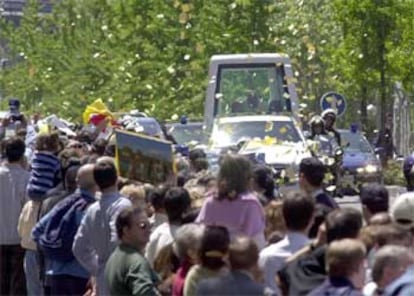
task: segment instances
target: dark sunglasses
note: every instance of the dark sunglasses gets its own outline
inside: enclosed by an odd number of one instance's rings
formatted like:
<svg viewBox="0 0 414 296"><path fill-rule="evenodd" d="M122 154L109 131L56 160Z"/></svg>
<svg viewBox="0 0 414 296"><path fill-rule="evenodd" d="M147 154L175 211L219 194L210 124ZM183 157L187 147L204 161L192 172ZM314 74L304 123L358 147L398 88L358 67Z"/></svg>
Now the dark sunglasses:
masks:
<svg viewBox="0 0 414 296"><path fill-rule="evenodd" d="M408 219L396 219L396 221L398 224L405 225L409 225L413 223L413 221Z"/></svg>
<svg viewBox="0 0 414 296"><path fill-rule="evenodd" d="M149 228L150 227L149 223L145 222L140 222L137 224L140 229L145 230Z"/></svg>

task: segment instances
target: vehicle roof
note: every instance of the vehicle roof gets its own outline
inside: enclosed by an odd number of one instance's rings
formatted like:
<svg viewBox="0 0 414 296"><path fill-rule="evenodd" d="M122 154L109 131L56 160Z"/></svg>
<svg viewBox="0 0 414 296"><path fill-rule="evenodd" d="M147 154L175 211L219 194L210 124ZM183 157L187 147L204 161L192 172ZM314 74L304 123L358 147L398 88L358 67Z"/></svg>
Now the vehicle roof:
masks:
<svg viewBox="0 0 414 296"><path fill-rule="evenodd" d="M233 63L242 64L274 63L276 59L277 61L284 63L290 63L289 58L286 54L270 53L250 53L246 54L236 54L214 55L212 56L210 61L211 63L230 64L235 64Z"/></svg>
<svg viewBox="0 0 414 296"><path fill-rule="evenodd" d="M202 126L204 123L201 121L197 122L188 122L184 124L183 124L180 122L171 122L164 124L167 126L175 126L173 127L178 126Z"/></svg>
<svg viewBox="0 0 414 296"><path fill-rule="evenodd" d="M264 122L271 121L292 122L294 121L292 117L284 115L251 115L249 116L242 116L226 117L222 117L218 119L219 124L220 123L228 123L243 122L264 121Z"/></svg>
<svg viewBox="0 0 414 296"><path fill-rule="evenodd" d="M138 121L139 122L155 122L159 123L158 122L155 118L151 117L138 117L132 116L134 120Z"/></svg>
<svg viewBox="0 0 414 296"><path fill-rule="evenodd" d="M337 131L341 134L355 134L360 135L365 137L365 135L359 130L355 132L353 132L349 129L338 129Z"/></svg>

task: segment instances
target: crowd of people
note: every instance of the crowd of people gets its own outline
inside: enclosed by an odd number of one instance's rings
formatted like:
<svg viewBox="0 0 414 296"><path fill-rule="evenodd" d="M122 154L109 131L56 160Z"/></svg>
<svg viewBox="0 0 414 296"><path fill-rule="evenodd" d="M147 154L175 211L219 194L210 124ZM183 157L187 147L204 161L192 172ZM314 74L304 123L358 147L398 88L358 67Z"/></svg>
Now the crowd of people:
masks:
<svg viewBox="0 0 414 296"><path fill-rule="evenodd" d="M293 295L414 295L414 257L413 253L414 193L401 194L390 206L388 191L381 184L365 184L360 191L361 211L351 207L339 207L335 200L324 191L323 184L325 166L316 158L304 158L299 165L299 188L278 197L271 171L266 167L234 153L222 156L217 176L210 172L205 152L196 148L190 152L189 157L177 157L177 177L164 184L149 184L123 178L118 175L115 158L115 144L112 140L94 139L93 134L81 133L65 139L55 131L38 134L33 151L27 152L24 131L3 140L0 170L0 295Z"/></svg>

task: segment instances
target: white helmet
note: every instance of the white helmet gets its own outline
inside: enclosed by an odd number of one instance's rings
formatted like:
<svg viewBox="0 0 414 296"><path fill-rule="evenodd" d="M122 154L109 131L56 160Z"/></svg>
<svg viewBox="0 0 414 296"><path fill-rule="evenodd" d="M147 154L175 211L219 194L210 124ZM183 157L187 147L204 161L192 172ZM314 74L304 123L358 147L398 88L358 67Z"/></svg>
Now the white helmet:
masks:
<svg viewBox="0 0 414 296"><path fill-rule="evenodd" d="M336 118L337 114L337 111L335 109L329 108L325 110L324 110L321 115L323 118L327 115L330 114L335 116Z"/></svg>

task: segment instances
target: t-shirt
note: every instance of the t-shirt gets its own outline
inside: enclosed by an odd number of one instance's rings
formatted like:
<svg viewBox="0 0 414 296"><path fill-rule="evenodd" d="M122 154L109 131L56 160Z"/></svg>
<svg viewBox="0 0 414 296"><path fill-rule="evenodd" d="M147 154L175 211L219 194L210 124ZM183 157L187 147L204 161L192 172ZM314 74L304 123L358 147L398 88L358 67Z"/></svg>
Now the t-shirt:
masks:
<svg viewBox="0 0 414 296"><path fill-rule="evenodd" d="M213 194L209 195L206 199L196 220L198 223L202 223L208 225L216 225L226 227L230 233L231 237L243 235L255 238L264 234L265 226L265 221L264 210L256 196L252 193L246 193L233 200L223 199L225 200L219 200L215 198Z"/></svg>
<svg viewBox="0 0 414 296"><path fill-rule="evenodd" d="M159 295L156 289L156 285L159 280L157 275L151 268L147 260L141 255L139 251L123 243L117 247L111 255L105 267L105 277L107 281L111 295Z"/></svg>
<svg viewBox="0 0 414 296"><path fill-rule="evenodd" d="M149 243L147 244L145 256L148 260L152 267L155 260L160 251L165 247L174 242L176 232L179 227L178 225L172 225L167 222L157 227L151 235L150 238Z"/></svg>
<svg viewBox="0 0 414 296"><path fill-rule="evenodd" d="M0 166L0 226L0 245L16 245L20 244L20 238L17 230L20 213L26 200L25 197L25 193L30 174L19 164L11 164L7 163Z"/></svg>
<svg viewBox="0 0 414 296"><path fill-rule="evenodd" d="M61 178L60 171L61 171L61 167L59 159L53 154L49 152L41 151L37 151L34 155L31 164L32 171L30 176L29 183L27 186L27 192L30 199L36 200L40 200L45 198L47 192L56 186L60 182Z"/></svg>

